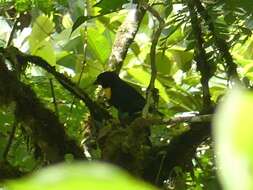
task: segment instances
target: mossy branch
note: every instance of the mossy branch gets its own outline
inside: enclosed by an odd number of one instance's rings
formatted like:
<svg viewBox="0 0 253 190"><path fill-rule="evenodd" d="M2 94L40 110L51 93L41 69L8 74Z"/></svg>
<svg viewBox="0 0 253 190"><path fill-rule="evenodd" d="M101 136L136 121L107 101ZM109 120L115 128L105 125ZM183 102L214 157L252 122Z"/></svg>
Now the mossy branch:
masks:
<svg viewBox="0 0 253 190"><path fill-rule="evenodd" d="M0 104L8 106L10 103L15 102L15 118L17 123L25 123L25 127L26 131L31 138L35 145L39 147L42 150L45 161L51 163L58 162L64 160L65 154L70 153L76 158L82 159L85 158L81 147L78 146L74 140L70 139L65 132L64 126L62 125L52 111L45 107L39 100L36 95L31 88L27 85L19 81L17 77L14 72L9 71L4 62L0 59Z"/></svg>
<svg viewBox="0 0 253 190"><path fill-rule="evenodd" d="M194 3L196 7L198 12L205 21L208 27L208 28L212 35L214 40L215 44L219 50L219 51L221 54L226 63L227 71L227 75L230 81L231 80L233 82L239 82L240 84L240 80L237 71L237 66L235 62L234 63L233 58L230 52L229 53L229 48L227 43L224 38L219 37L219 32L215 27L212 19L208 13L208 12L202 4L200 0L193 0L193 4Z"/></svg>
<svg viewBox="0 0 253 190"><path fill-rule="evenodd" d="M0 52L2 52L6 58L10 59L10 61L12 61L11 57L13 57L13 54L17 59L18 60L22 60L22 62L28 63L32 63L42 68L55 77L62 86L84 102L88 108L93 118L98 121L101 121L105 119L110 119L111 115L94 101L90 98L88 94L75 84L68 78L66 77L62 74L57 71L56 70L54 66L52 66L43 59L40 57L27 54L23 53L16 48L12 46L5 49L0 49Z"/></svg>
<svg viewBox="0 0 253 190"><path fill-rule="evenodd" d="M188 0L187 3L188 8L190 15L191 24L194 37L195 37L196 45L195 50L197 66L197 70L200 71L201 77L202 92L203 96L203 100L202 113L208 113L212 112L211 97L209 89L209 81L212 76L210 64L208 62L207 55L204 44L204 40L202 31L194 3L193 4L194 0Z"/></svg>

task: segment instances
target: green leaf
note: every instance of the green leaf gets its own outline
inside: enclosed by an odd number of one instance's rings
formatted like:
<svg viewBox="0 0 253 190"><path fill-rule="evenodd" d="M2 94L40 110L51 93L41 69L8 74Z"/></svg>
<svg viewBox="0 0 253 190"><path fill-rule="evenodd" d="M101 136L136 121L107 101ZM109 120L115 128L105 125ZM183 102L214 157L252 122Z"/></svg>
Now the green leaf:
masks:
<svg viewBox="0 0 253 190"><path fill-rule="evenodd" d="M135 55L139 55L139 54L141 51L140 46L135 42L133 42L130 47L132 51L133 51Z"/></svg>
<svg viewBox="0 0 253 190"><path fill-rule="evenodd" d="M26 0L16 0L15 3L15 7L18 12L22 12L26 11L31 8L32 3L30 2L32 1Z"/></svg>
<svg viewBox="0 0 253 190"><path fill-rule="evenodd" d="M65 14L64 16L63 14L62 21L62 26L66 29L71 28L72 25L73 27L73 22L71 18L70 14Z"/></svg>
<svg viewBox="0 0 253 190"><path fill-rule="evenodd" d="M80 163L66 164L62 164L55 166L46 168L39 171L35 173L31 176L23 178L19 180L14 180L8 182L7 186L9 190L71 190L69 189L78 190L117 190L155 190L156 188L150 185L136 179L132 177L125 172L113 166L108 164L95 162L91 163L86 162Z"/></svg>
<svg viewBox="0 0 253 190"><path fill-rule="evenodd" d="M230 92L218 109L214 122L214 137L215 137L218 166L220 169L220 174L222 182L226 190L249 190L253 189L253 178L252 174L253 168L253 129L252 127L253 119L252 115L253 111L253 93L240 89L236 89ZM237 176L240 175L241 177Z"/></svg>
<svg viewBox="0 0 253 190"><path fill-rule="evenodd" d="M236 62L240 65L245 67L246 66L249 64L252 64L252 60L251 59L247 59L238 54L233 54L234 57Z"/></svg>
<svg viewBox="0 0 253 190"><path fill-rule="evenodd" d="M186 50L184 51L188 51L194 49L196 46L196 42L194 40L191 40L186 42L187 43L186 46Z"/></svg>
<svg viewBox="0 0 253 190"><path fill-rule="evenodd" d="M103 65L97 61L87 61L83 69L84 73L83 72L82 77L79 85L81 88L94 87L94 85L92 85L96 79L96 78L103 70ZM73 77L73 81L78 82L82 71L79 67L79 69L76 68L76 74L74 78Z"/></svg>
<svg viewBox="0 0 253 190"><path fill-rule="evenodd" d="M185 72L189 70L191 68L193 57L193 52L191 51L185 51L184 49L180 48L172 48L174 49L170 49L170 51L172 54L174 59L177 64L177 65L181 70Z"/></svg>
<svg viewBox="0 0 253 190"><path fill-rule="evenodd" d="M102 28L89 28L88 31L88 48L93 56L94 58L98 59L101 63L105 63L109 57L109 56L111 52L111 44L108 40L108 39L103 33L99 31Z"/></svg>
<svg viewBox="0 0 253 190"><path fill-rule="evenodd" d="M167 17L172 13L173 9L173 5L172 1L169 0L167 1L166 2L165 14Z"/></svg>
<svg viewBox="0 0 253 190"><path fill-rule="evenodd" d="M83 44L82 37L80 36L78 36L74 38L66 42L68 43L64 44L63 49L63 50L70 51L81 52L82 54L83 50Z"/></svg>
<svg viewBox="0 0 253 190"><path fill-rule="evenodd" d="M238 10L238 7L242 8L252 13L253 2L248 0L225 0L225 3L234 8L235 9L237 8Z"/></svg>
<svg viewBox="0 0 253 190"><path fill-rule="evenodd" d="M92 17L86 16L81 16L77 18L77 19L74 23L72 27L71 34L81 25L86 21L90 19Z"/></svg>
<svg viewBox="0 0 253 190"><path fill-rule="evenodd" d="M242 29L243 34L250 36L252 35L252 31L249 29L245 27L240 27L241 31Z"/></svg>
<svg viewBox="0 0 253 190"><path fill-rule="evenodd" d="M39 43L41 44L38 44L38 47L34 47L33 51L31 53L34 55L36 55L43 58L45 60L51 65L55 65L56 61L55 51L52 44L50 43L52 42L46 41L45 40Z"/></svg>
<svg viewBox="0 0 253 190"><path fill-rule="evenodd" d="M221 84L218 86L219 85L211 87L210 90L211 95L212 99L214 102L218 102L219 99L224 96L224 94L226 90L226 86Z"/></svg>
<svg viewBox="0 0 253 190"><path fill-rule="evenodd" d="M196 97L194 97L188 94L185 94L181 92L177 91L173 89L169 89L168 91L167 89L167 93L169 97L173 97L171 99L171 103L175 104L177 107L181 107L181 112L186 111L191 111L198 110L198 103Z"/></svg>
<svg viewBox="0 0 253 190"><path fill-rule="evenodd" d="M177 43L181 41L184 36L181 27L180 29L180 25L173 25L169 27L170 28L165 29L166 34L167 32L166 38L163 39L166 39L166 44L167 46L176 44Z"/></svg>
<svg viewBox="0 0 253 190"><path fill-rule="evenodd" d="M80 55L79 56L75 54L69 53L64 56L57 55L60 56L57 61L57 64L69 68L73 70L75 70L76 64L81 62L80 57L79 59Z"/></svg>
<svg viewBox="0 0 253 190"><path fill-rule="evenodd" d="M37 18L33 25L31 35L29 36L29 40L30 50L33 55L36 55L41 57L47 61L52 65L54 65L56 61L56 56L55 58L54 50L53 46L50 41L50 36L51 34L54 30L54 24L50 18L46 16L42 15Z"/></svg>
<svg viewBox="0 0 253 190"><path fill-rule="evenodd" d="M53 0L38 0L34 1L35 4L37 8L38 8L45 13L48 14L53 10L54 2Z"/></svg>
<svg viewBox="0 0 253 190"><path fill-rule="evenodd" d="M129 3L129 0L109 0L111 1L106 0L103 0L99 1L96 5L95 3L94 7L98 7L101 8L100 12L102 15L107 14L113 12L114 12L121 9L123 4Z"/></svg>
<svg viewBox="0 0 253 190"><path fill-rule="evenodd" d="M236 21L236 17L234 16L233 12L230 12L224 16L224 20L227 24L231 25Z"/></svg>
<svg viewBox="0 0 253 190"><path fill-rule="evenodd" d="M150 79L150 74L142 69L140 68L131 68L127 70L128 73L139 82L145 86L147 87L149 83ZM165 87L157 80L156 79L155 86L159 91L159 94L161 97L165 102L169 102L170 100L169 96L167 95Z"/></svg>
<svg viewBox="0 0 253 190"><path fill-rule="evenodd" d="M161 52L157 52L156 57L156 63L157 71L160 73L169 75L173 74L172 71L172 69L174 65L174 63L165 53ZM147 54L146 61L149 66L150 64L150 54Z"/></svg>
<svg viewBox="0 0 253 190"><path fill-rule="evenodd" d="M31 49L33 50L35 46L39 46L37 44L46 39L47 38L49 38L51 34L54 30L54 24L50 18L46 16L43 15L38 17L37 18L33 25L31 34L29 38L29 44Z"/></svg>

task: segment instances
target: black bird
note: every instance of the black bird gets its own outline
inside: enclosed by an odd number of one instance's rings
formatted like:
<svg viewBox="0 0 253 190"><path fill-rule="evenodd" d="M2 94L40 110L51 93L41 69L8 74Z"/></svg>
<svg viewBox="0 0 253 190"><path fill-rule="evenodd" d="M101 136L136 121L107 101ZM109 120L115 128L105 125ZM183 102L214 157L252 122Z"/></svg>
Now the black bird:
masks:
<svg viewBox="0 0 253 190"><path fill-rule="evenodd" d="M109 104L113 106L118 110L119 114L123 114L128 113L128 116L131 117L135 116L138 113L140 113L145 105L146 101L138 91L126 82L119 77L115 72L111 71L107 71L98 75L96 80L93 84L98 84L102 86L102 87L106 92Z"/></svg>

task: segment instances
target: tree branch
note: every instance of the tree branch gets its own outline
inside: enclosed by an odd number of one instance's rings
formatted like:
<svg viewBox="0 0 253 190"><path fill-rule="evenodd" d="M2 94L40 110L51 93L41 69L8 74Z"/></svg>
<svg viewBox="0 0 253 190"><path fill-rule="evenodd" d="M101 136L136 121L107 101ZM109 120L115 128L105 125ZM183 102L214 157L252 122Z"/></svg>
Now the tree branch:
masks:
<svg viewBox="0 0 253 190"><path fill-rule="evenodd" d="M16 59L21 60L24 62L30 62L44 69L55 77L62 86L68 90L77 97L81 99L86 105L90 111L91 114L94 119L98 121L101 121L105 119L109 119L113 117L106 110L101 107L89 97L87 93L86 93L69 79L62 74L56 71L55 67L52 66L48 64L45 60L40 57L27 54L23 53L16 48L11 46L11 47L5 49L1 48L0 51L4 54L6 58L10 59L10 61L12 61L10 55L14 55L18 58Z"/></svg>
<svg viewBox="0 0 253 190"><path fill-rule="evenodd" d="M151 7L147 5L145 5L146 9L155 17L156 17L159 22L159 23L158 27L153 36L152 43L150 50L150 56L151 72L151 76L148 88L147 87L146 98L146 103L143 109L143 116L145 119L148 115L150 106L154 100L153 98L155 94L155 82L157 74L156 61L156 47L158 43L159 39L160 36L165 24L164 20L160 17L158 12Z"/></svg>
<svg viewBox="0 0 253 190"><path fill-rule="evenodd" d="M178 116L173 118L160 120L160 121L158 120L154 122L154 124L159 125L165 124L166 125L172 125L180 123L198 123L207 122L211 122L211 120L213 116L212 114L206 114L208 115L204 115L188 116Z"/></svg>
<svg viewBox="0 0 253 190"><path fill-rule="evenodd" d="M172 172L175 167L180 167L184 170L189 169L192 159L195 155L197 147L210 136L211 130L211 122L210 122L212 115L203 115L199 116L183 117L173 118L166 121L155 122L153 123L160 124L177 124L183 122L189 122L190 130L183 132L182 134L171 139L169 143L163 146L153 146L150 151L150 153L146 159L145 164L146 168L144 169L143 176L146 180L157 185L162 186L164 183L164 181L169 179ZM145 123L145 121L140 122L143 124L151 125L148 119ZM156 176L159 175L159 178Z"/></svg>
<svg viewBox="0 0 253 190"><path fill-rule="evenodd" d="M209 89L209 81L212 76L210 63L209 65L208 63L207 56L204 45L204 40L202 36L202 32L198 17L194 5L193 0L188 0L187 3L188 9L190 13L191 24L193 32L196 42L196 47L195 49L197 66L197 70L199 70L201 75L201 80L203 97L203 101L202 112L204 113L208 113L212 112L212 108L211 101L210 97L211 97Z"/></svg>
<svg viewBox="0 0 253 190"><path fill-rule="evenodd" d="M201 16L205 21L213 37L215 44L219 50L222 55L224 60L225 60L227 68L227 73L229 80L231 80L233 82L240 82L240 80L237 71L237 66L235 62L234 64L233 58L229 51L229 48L224 38L219 37L218 31L215 28L213 21L205 8L202 4L200 0L193 0L194 3L197 9L197 10Z"/></svg>
<svg viewBox="0 0 253 190"><path fill-rule="evenodd" d="M213 115L214 114L205 114L207 115L203 115L185 116L178 116L171 118L160 119L156 118L138 118L134 121L133 121L131 125L135 126L144 126L146 127L154 125L173 125L181 123L196 123L211 122Z"/></svg>
<svg viewBox="0 0 253 190"><path fill-rule="evenodd" d="M19 19L16 18L14 22L14 24L11 31L7 44L6 48L7 47L9 47L11 45L14 35L16 31L19 20Z"/></svg>
<svg viewBox="0 0 253 190"><path fill-rule="evenodd" d="M172 139L168 145L160 149L159 152L163 151L166 154L163 154L157 157L157 162L160 162L158 161L164 158L160 156L165 156L164 161L164 165L161 170L160 174L159 183L161 185L169 178L171 173L175 167L180 167L184 170L189 170L190 167L191 169L192 162L192 158L194 158L196 153L196 149L203 141L207 140L208 137L210 137L211 129L211 123L209 122L202 122L200 123L195 123L191 124L191 128L190 130L185 132L179 136ZM152 167L152 165L149 166Z"/></svg>
<svg viewBox="0 0 253 190"><path fill-rule="evenodd" d="M28 134L32 139L35 145L36 145L42 150L43 154L48 162L51 163L58 162L64 160L65 154L70 153L76 158L85 158L83 152L82 148L77 145L75 141L69 138L66 133L64 127L59 121L57 117L49 109L44 107L30 87L23 83L19 81L17 77L13 72L9 71L4 62L0 58L0 101L1 105L6 105L8 106L11 102L15 102L15 119L19 122L25 123L26 130Z"/></svg>
<svg viewBox="0 0 253 190"><path fill-rule="evenodd" d="M145 10L138 4L133 4L131 9L130 9L126 18L118 30L115 39L112 49L112 51L109 60L109 65L110 69L115 70L118 74L123 66L123 62L127 54L127 52L134 39L137 32L141 23L143 17L145 13Z"/></svg>
<svg viewBox="0 0 253 190"><path fill-rule="evenodd" d="M59 114L58 107L55 94L54 89L54 87L52 79L50 78L49 80L51 92L53 100L53 102L55 109L56 116L59 118Z"/></svg>

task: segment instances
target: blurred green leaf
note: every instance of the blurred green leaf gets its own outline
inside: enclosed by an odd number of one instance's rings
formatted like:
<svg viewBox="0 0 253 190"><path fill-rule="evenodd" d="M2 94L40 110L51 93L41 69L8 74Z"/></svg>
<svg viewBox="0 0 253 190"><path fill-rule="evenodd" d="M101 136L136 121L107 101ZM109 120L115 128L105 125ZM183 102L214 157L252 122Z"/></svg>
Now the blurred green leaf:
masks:
<svg viewBox="0 0 253 190"><path fill-rule="evenodd" d="M86 163L82 163L62 164L55 166L49 167L41 170L28 177L23 178L19 180L15 180L7 182L7 186L9 190L68 190L72 189L75 190L82 190L86 189L95 190L134 190L153 190L157 189L152 186L141 181L139 181L129 175L125 172L113 166L108 164L95 162L91 163Z"/></svg>
<svg viewBox="0 0 253 190"><path fill-rule="evenodd" d="M220 174L222 183L226 190L249 190L253 189L253 174L252 176L253 168L253 130L252 126L253 120L252 113L253 115L253 93L245 90L239 89L235 89L229 93L223 102L220 106L216 114L214 122L214 134L216 145L216 150L218 165L220 168Z"/></svg>
<svg viewBox="0 0 253 190"><path fill-rule="evenodd" d="M54 3L54 1L52 0L38 0L34 1L35 6L40 9L40 10L46 14L48 14L48 16L53 9Z"/></svg>
<svg viewBox="0 0 253 190"><path fill-rule="evenodd" d="M16 0L15 3L15 8L16 8L18 12L22 12L26 11L31 8L32 3L31 2L30 0Z"/></svg>

